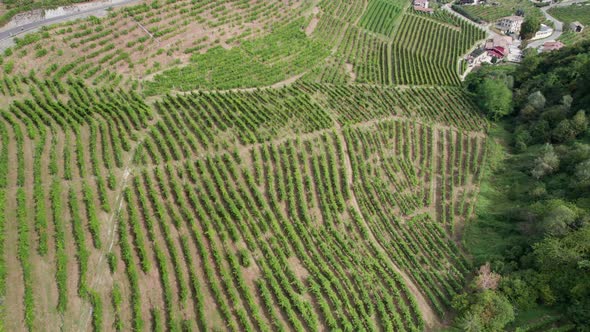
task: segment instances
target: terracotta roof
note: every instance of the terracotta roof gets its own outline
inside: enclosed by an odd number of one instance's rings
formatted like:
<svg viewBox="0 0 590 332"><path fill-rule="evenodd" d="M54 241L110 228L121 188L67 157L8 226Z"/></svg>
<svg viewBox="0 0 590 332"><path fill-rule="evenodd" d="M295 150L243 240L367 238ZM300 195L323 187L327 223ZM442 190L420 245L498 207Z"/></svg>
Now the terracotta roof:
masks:
<svg viewBox="0 0 590 332"><path fill-rule="evenodd" d="M548 41L543 44L543 50L548 51L556 50L560 49L565 46L562 42L558 41Z"/></svg>
<svg viewBox="0 0 590 332"><path fill-rule="evenodd" d="M499 59L504 58L505 54L496 49L493 49L488 51L488 55L492 57L501 58Z"/></svg>
<svg viewBox="0 0 590 332"><path fill-rule="evenodd" d="M435 11L431 8L427 8L419 6L414 6L414 9L418 11L431 13L431 12Z"/></svg>
<svg viewBox="0 0 590 332"><path fill-rule="evenodd" d="M501 18L500 20L504 20L519 21L524 21L524 18L520 16L512 15L514 16L509 16Z"/></svg>

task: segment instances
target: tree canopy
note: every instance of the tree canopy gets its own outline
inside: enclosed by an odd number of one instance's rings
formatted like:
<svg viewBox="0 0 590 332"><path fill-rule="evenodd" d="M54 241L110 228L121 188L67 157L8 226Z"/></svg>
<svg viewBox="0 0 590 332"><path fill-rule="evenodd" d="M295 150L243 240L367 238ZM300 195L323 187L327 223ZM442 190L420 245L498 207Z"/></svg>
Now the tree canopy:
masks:
<svg viewBox="0 0 590 332"><path fill-rule="evenodd" d="M498 119L508 114L512 111L512 92L507 86L505 82L499 79L491 78L485 78L478 87L476 92L478 97L478 103L482 110L492 119Z"/></svg>
<svg viewBox="0 0 590 332"><path fill-rule="evenodd" d="M535 16L527 16L524 21L521 27L520 33L520 37L524 40L526 40L531 39L540 28L541 25L541 21Z"/></svg>
<svg viewBox="0 0 590 332"><path fill-rule="evenodd" d="M497 240L496 248L477 248L476 264L483 264L485 259L490 259L492 272L500 276L498 288L484 291L471 289L455 298L454 304L460 314L456 324L466 330L501 330L511 316L507 303L518 312L537 305L551 307L575 324L577 331L590 331L590 136L587 113L590 108L590 40L555 52L539 55L529 54L519 67L487 67L473 73L466 79L465 85L485 112L493 119L504 118L496 124L498 143L491 144L504 152L490 155L492 168L482 186L487 191L485 204L478 207L478 219L466 226L469 233L481 235L485 231L486 236ZM509 111L505 110L507 95L511 97ZM495 318L490 322L485 321L492 313ZM485 313L481 308L489 308Z"/></svg>

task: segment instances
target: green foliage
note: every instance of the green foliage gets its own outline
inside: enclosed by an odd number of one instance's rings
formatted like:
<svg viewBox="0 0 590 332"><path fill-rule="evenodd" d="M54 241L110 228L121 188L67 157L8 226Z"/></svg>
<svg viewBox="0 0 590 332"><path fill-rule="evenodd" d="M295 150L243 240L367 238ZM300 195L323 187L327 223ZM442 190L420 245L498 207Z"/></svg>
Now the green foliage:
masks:
<svg viewBox="0 0 590 332"><path fill-rule="evenodd" d="M230 50L226 50L221 47L212 48L206 54L194 54L191 58L192 64L184 67L172 69L156 76L153 82L146 82L146 93L151 94L160 93L171 90L191 90L199 88L206 88L227 89L241 87L254 87L272 84L303 72L328 55L329 51L322 43L307 37L300 27L303 21L298 20L276 30L272 33L262 38L245 42L241 45Z"/></svg>
<svg viewBox="0 0 590 332"><path fill-rule="evenodd" d="M14 66L14 62L13 60L9 60L5 62L3 66L4 72L6 74L11 74L13 70Z"/></svg>
<svg viewBox="0 0 590 332"><path fill-rule="evenodd" d="M460 300L460 304L457 308L460 313L458 324L464 331L474 331L491 332L500 331L515 318L514 308L505 296L493 290L483 290L485 291L475 293L467 299Z"/></svg>
<svg viewBox="0 0 590 332"><path fill-rule="evenodd" d="M585 110L590 109L589 87L590 79L590 42L584 42L551 54L530 55L514 73L515 80L513 89L515 116L507 117L502 124L508 133L496 137L503 145L506 157L482 185L477 222L466 230L467 239L476 253L493 250L479 246L489 243L470 238L490 229L489 236L495 240L494 246L498 248L490 258L495 269L504 276L498 291L506 296L514 306L520 309L529 309L528 303L538 303L547 306L562 306L561 312L582 330L590 324L589 315L582 308L587 305L588 291L590 287L587 263L587 243L590 206L588 196L590 173L590 153L588 123ZM486 78L476 75L467 81L468 86L477 86Z"/></svg>
<svg viewBox="0 0 590 332"><path fill-rule="evenodd" d="M526 310L532 308L538 300L538 292L530 282L526 280L526 276L522 276L515 275L513 276L503 277L500 282L500 290L510 301L514 305L515 309L522 310Z"/></svg>
<svg viewBox="0 0 590 332"><path fill-rule="evenodd" d="M250 260L248 251L245 249L240 249L238 252L238 258L239 262L242 267L249 267L251 263Z"/></svg>
<svg viewBox="0 0 590 332"><path fill-rule="evenodd" d="M569 303L568 312L574 322L587 327L590 320L588 309L590 294L589 280L590 274L590 225L586 225L574 230L561 237L551 236L534 245L534 254L539 271L558 298L565 303Z"/></svg>
<svg viewBox="0 0 590 332"><path fill-rule="evenodd" d="M110 273L115 273L117 269L117 257L114 253L110 252L107 255L107 261L109 268L109 270L112 272Z"/></svg>
<svg viewBox="0 0 590 332"><path fill-rule="evenodd" d="M555 152L553 145L547 144L543 148L539 156L535 160L533 169L531 170L531 174L534 178L539 179L549 174L553 173L558 170L559 164L559 158Z"/></svg>
<svg viewBox="0 0 590 332"><path fill-rule="evenodd" d="M487 116L496 120L511 113L512 109L512 92L502 80L489 78L490 79L484 79L482 83L478 86L476 91L478 104Z"/></svg>
<svg viewBox="0 0 590 332"><path fill-rule="evenodd" d="M590 24L590 7L586 2L585 4L564 6L551 8L548 12L554 17L559 20L566 23L566 25L574 21L578 21L584 25L589 26Z"/></svg>
<svg viewBox="0 0 590 332"><path fill-rule="evenodd" d="M531 39L540 28L541 26L541 21L538 17L532 16L527 16L524 21L521 27L520 34L521 39L526 40Z"/></svg>
<svg viewBox="0 0 590 332"><path fill-rule="evenodd" d="M462 9L462 11L469 15L466 17L474 18L477 20L481 20L492 23L504 16L516 15L517 11L522 11L526 17L532 16L541 19L543 16L540 10L536 7L532 1L528 0L497 0L492 3L494 4L486 3L481 3L478 5L472 5L456 6Z"/></svg>

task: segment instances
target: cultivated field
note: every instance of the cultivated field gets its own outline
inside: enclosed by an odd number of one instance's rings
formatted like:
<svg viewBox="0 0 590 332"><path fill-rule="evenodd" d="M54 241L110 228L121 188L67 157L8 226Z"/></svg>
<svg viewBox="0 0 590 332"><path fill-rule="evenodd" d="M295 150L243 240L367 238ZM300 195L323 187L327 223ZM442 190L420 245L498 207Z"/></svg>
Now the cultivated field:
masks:
<svg viewBox="0 0 590 332"><path fill-rule="evenodd" d="M179 1L153 2L117 11L102 20L94 18L50 27L39 33L25 37L2 58L0 129L0 327L9 330L181 331L204 330L258 331L358 330L415 331L438 329L448 321L452 296L461 291L473 271L459 244L462 228L472 215L485 162L487 124L458 84L457 59L484 33L441 12L428 17L408 9L409 3L390 1L239 1Z"/></svg>
<svg viewBox="0 0 590 332"><path fill-rule="evenodd" d="M542 21L544 21L544 17L540 9L530 0L497 0L485 4L459 6L473 18L478 18L487 22L493 22L503 17L514 15L517 10L523 10L526 16L534 16L538 18Z"/></svg>

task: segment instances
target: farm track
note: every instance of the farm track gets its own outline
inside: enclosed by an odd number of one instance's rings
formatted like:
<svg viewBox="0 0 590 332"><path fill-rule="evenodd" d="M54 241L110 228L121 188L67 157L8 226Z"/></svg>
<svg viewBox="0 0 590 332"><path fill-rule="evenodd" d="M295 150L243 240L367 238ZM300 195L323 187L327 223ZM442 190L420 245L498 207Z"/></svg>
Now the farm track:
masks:
<svg viewBox="0 0 590 332"><path fill-rule="evenodd" d="M355 192L353 181L353 170L350 158L350 150L347 142L343 134L341 125L336 121L334 121L338 138L344 148L344 164L346 172L346 178L351 194L351 202L354 208L361 216L363 222L369 231L369 240L373 242L394 269L403 279L418 303L419 308L427 326L431 331L438 327L442 326L442 323L422 293L411 278L394 263L388 256L382 244L378 241L366 220L362 215L361 211Z"/></svg>
<svg viewBox="0 0 590 332"><path fill-rule="evenodd" d="M123 177L120 185L117 191L115 202L115 209L109 217L107 224L108 231L107 236L109 240L108 249L106 253L102 250L96 265L96 271L90 283L92 289L99 290L101 286L104 286L104 282L110 272L106 262L105 255L111 252L116 239L116 230L117 224L116 219L124 204L122 195L124 190L127 186L128 180L132 170L130 167L131 157L130 157L123 172ZM81 324L79 331L87 331L92 316L93 308L91 305L89 309L81 313L82 317L78 320Z"/></svg>

